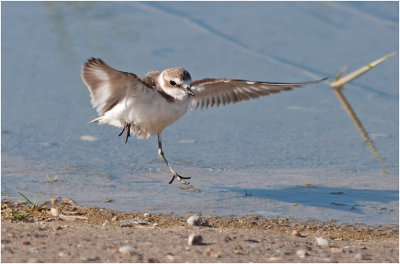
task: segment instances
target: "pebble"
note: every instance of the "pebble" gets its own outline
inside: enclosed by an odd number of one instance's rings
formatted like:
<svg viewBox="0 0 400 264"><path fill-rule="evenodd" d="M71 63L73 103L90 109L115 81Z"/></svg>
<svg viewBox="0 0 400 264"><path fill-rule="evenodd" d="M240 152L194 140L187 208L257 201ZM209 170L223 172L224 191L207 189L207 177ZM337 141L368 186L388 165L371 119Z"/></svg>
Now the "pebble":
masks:
<svg viewBox="0 0 400 264"><path fill-rule="evenodd" d="M123 246L121 247L120 247L118 251L121 253L126 256L132 256L136 253L133 247L129 246Z"/></svg>
<svg viewBox="0 0 400 264"><path fill-rule="evenodd" d="M62 202L69 204L74 207L76 208L79 207L77 203L71 199L69 198L63 197L61 198Z"/></svg>
<svg viewBox="0 0 400 264"><path fill-rule="evenodd" d="M148 213L144 213L144 215L143 216L147 218L148 217L151 215Z"/></svg>
<svg viewBox="0 0 400 264"><path fill-rule="evenodd" d="M30 247L28 250L30 253L35 254L39 253L39 250L35 247Z"/></svg>
<svg viewBox="0 0 400 264"><path fill-rule="evenodd" d="M354 259L359 260L370 260L370 257L369 259L368 255L360 253L357 253L354 257Z"/></svg>
<svg viewBox="0 0 400 264"><path fill-rule="evenodd" d="M337 254L338 253L342 253L343 251L343 249L341 248L336 248L334 247L330 249L332 253Z"/></svg>
<svg viewBox="0 0 400 264"><path fill-rule="evenodd" d="M304 259L305 258L307 253L306 252L306 251L301 249L296 251L296 255L300 256L299 257Z"/></svg>
<svg viewBox="0 0 400 264"><path fill-rule="evenodd" d="M63 252L59 252L58 255L60 257L64 257L67 255Z"/></svg>
<svg viewBox="0 0 400 264"><path fill-rule="evenodd" d="M191 245L201 245L202 243L202 239L203 239L201 235L195 234L190 234L188 238L188 244Z"/></svg>
<svg viewBox="0 0 400 264"><path fill-rule="evenodd" d="M204 253L204 255L213 257L214 258L218 258L222 257L222 253L220 252L214 252L212 249L208 248Z"/></svg>
<svg viewBox="0 0 400 264"><path fill-rule="evenodd" d="M168 260L166 261L172 262L176 261L175 260L174 256L172 254L168 254L164 257Z"/></svg>
<svg viewBox="0 0 400 264"><path fill-rule="evenodd" d="M300 237L303 235L299 234L301 233L296 230L293 230L292 235L295 237Z"/></svg>
<svg viewBox="0 0 400 264"><path fill-rule="evenodd" d="M284 261L283 260L283 259L279 257L273 256L272 255L269 259L269 261L274 262Z"/></svg>
<svg viewBox="0 0 400 264"><path fill-rule="evenodd" d="M315 237L316 241L318 245L324 247L328 247L329 245L329 241L321 237Z"/></svg>
<svg viewBox="0 0 400 264"><path fill-rule="evenodd" d="M208 248L204 253L204 255L209 256L211 256L212 252L213 252L212 249Z"/></svg>
<svg viewBox="0 0 400 264"><path fill-rule="evenodd" d="M201 222L201 218L198 216L196 215L192 215L194 216L190 216L187 220L187 223L191 226L199 226Z"/></svg>
<svg viewBox="0 0 400 264"><path fill-rule="evenodd" d="M60 213L59 210L55 208L51 208L50 211L50 213L51 215L56 217L59 216Z"/></svg>
<svg viewBox="0 0 400 264"><path fill-rule="evenodd" d="M22 244L25 245L29 245L32 244L28 241L23 241Z"/></svg>

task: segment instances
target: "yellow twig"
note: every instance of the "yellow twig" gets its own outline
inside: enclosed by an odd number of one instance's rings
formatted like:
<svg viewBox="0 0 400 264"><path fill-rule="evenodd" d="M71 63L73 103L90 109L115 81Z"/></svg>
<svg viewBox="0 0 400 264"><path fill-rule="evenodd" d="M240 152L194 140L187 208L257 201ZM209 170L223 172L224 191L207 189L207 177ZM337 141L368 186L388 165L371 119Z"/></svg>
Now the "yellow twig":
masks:
<svg viewBox="0 0 400 264"><path fill-rule="evenodd" d="M339 78L330 84L330 86L335 88L340 87L358 77L370 70L382 62L395 55L395 53L391 53L373 62L368 64L361 68L349 74L342 78L339 77L341 77L340 73L338 76Z"/></svg>

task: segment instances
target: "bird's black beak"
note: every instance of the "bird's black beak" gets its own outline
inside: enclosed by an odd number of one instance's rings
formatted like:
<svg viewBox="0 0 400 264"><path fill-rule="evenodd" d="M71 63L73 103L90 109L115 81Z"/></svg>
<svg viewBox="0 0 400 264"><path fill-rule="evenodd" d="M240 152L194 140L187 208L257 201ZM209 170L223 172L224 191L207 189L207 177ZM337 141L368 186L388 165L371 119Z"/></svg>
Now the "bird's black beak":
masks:
<svg viewBox="0 0 400 264"><path fill-rule="evenodd" d="M190 86L187 86L186 89L186 93L192 96L194 96L195 95L191 89Z"/></svg>

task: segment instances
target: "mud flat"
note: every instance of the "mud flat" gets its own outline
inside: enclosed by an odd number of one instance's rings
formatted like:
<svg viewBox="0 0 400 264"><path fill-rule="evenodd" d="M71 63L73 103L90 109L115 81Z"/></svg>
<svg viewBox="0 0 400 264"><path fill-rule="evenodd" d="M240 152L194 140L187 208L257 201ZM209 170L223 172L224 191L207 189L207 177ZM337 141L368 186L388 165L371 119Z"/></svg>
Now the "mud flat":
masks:
<svg viewBox="0 0 400 264"><path fill-rule="evenodd" d="M333 221L321 222L313 220L299 221L293 219L278 217L263 218L257 215L247 215L239 218L205 215L188 222L189 215L184 217L171 214L137 213L125 213L94 207L80 207L70 200L58 198L54 201L41 204L38 209L32 209L32 205L24 202L12 201L2 201L1 262L395 262L399 261L399 242L398 225L368 226L361 224L338 224Z"/></svg>

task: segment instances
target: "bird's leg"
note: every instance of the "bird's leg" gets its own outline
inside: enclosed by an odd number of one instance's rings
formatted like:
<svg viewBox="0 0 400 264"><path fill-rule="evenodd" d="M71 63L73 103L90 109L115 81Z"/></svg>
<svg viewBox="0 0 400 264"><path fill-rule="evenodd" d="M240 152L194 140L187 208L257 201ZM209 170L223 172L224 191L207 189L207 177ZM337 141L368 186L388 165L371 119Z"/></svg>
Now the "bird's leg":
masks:
<svg viewBox="0 0 400 264"><path fill-rule="evenodd" d="M128 139L130 136L130 130L131 124L126 123L122 130L118 136L120 136L125 132L123 131L128 130L126 131L125 140L125 144L127 143Z"/></svg>
<svg viewBox="0 0 400 264"><path fill-rule="evenodd" d="M169 182L170 185L174 180L176 178L183 184L190 184L182 179L190 179L190 177L185 177L181 176L173 169L168 161L165 157L162 148L161 137L161 133L159 133L158 136L158 153L160 156L164 161L169 168L171 172L173 175L172 179Z"/></svg>

